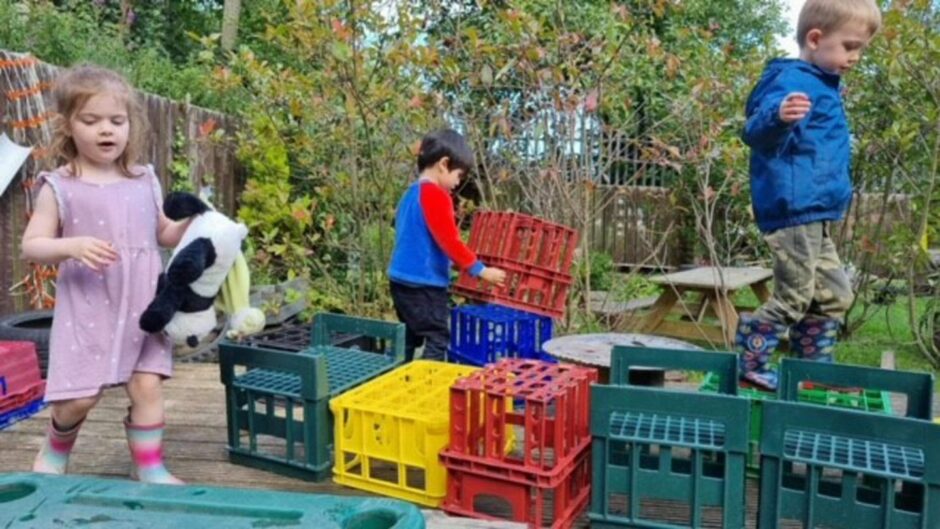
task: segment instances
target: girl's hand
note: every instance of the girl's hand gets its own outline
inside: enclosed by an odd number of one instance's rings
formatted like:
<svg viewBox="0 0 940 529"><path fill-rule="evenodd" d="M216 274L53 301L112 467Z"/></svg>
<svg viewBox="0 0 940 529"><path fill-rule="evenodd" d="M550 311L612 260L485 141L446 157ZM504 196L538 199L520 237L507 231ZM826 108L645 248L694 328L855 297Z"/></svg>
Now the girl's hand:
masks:
<svg viewBox="0 0 940 529"><path fill-rule="evenodd" d="M108 266L117 260L118 255L110 242L87 236L75 237L70 239L70 256L93 270L98 271Z"/></svg>

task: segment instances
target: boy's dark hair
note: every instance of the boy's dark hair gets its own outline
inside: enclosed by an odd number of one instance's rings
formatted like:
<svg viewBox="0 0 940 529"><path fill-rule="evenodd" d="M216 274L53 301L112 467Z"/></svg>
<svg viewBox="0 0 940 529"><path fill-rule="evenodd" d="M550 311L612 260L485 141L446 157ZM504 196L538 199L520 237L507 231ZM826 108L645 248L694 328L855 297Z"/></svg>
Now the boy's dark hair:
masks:
<svg viewBox="0 0 940 529"><path fill-rule="evenodd" d="M449 159L448 170L461 169L466 175L475 165L474 156L465 139L461 134L452 129L441 129L427 134L423 137L417 157L417 165L419 172L435 164L445 157Z"/></svg>

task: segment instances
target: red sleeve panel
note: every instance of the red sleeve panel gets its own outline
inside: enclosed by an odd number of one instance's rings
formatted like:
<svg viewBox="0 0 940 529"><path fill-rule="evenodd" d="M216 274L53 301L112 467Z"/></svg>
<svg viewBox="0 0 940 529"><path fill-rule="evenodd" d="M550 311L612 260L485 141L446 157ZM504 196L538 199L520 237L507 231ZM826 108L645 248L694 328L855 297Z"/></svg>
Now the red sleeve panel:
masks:
<svg viewBox="0 0 940 529"><path fill-rule="evenodd" d="M461 269L467 269L477 263L477 255L461 241L459 230L456 226L452 198L446 191L432 182L428 182L421 185L420 194L420 204L426 224L434 240L444 253Z"/></svg>

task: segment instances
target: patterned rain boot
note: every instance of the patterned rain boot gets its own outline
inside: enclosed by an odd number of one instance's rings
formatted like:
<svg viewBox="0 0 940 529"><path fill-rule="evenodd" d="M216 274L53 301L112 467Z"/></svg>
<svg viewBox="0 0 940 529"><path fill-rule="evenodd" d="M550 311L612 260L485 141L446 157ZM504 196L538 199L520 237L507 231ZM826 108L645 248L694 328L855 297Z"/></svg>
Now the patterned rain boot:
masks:
<svg viewBox="0 0 940 529"><path fill-rule="evenodd" d="M43 444L33 463L32 471L37 473L62 474L66 473L70 454L75 442L84 419L67 430L59 430L54 421L50 418L47 434Z"/></svg>
<svg viewBox="0 0 940 529"><path fill-rule="evenodd" d="M735 340L736 350L739 354L739 366L741 379L762 389L775 391L778 383L777 373L768 367L772 355L779 343L779 336L787 329L784 325L759 319L749 314L742 314L737 331Z"/></svg>
<svg viewBox="0 0 940 529"><path fill-rule="evenodd" d="M141 482L180 485L185 483L174 476L166 469L163 460L163 444L164 422L152 425L141 425L131 424L129 415L124 421L128 443L133 460L134 468L132 475Z"/></svg>
<svg viewBox="0 0 940 529"><path fill-rule="evenodd" d="M789 329L790 351L801 359L819 362L832 363L834 347L837 341L840 324L839 320L813 316L807 316Z"/></svg>

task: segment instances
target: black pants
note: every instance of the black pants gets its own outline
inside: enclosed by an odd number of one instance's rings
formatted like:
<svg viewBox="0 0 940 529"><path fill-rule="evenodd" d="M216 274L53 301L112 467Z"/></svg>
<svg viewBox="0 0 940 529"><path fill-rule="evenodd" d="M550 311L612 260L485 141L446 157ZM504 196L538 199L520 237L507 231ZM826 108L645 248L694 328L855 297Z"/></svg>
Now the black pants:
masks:
<svg viewBox="0 0 940 529"><path fill-rule="evenodd" d="M406 325L406 362L413 360L415 348L425 344L423 359L444 361L450 341L448 295L446 288L423 286L408 286L391 281L390 286L391 295L398 318Z"/></svg>

